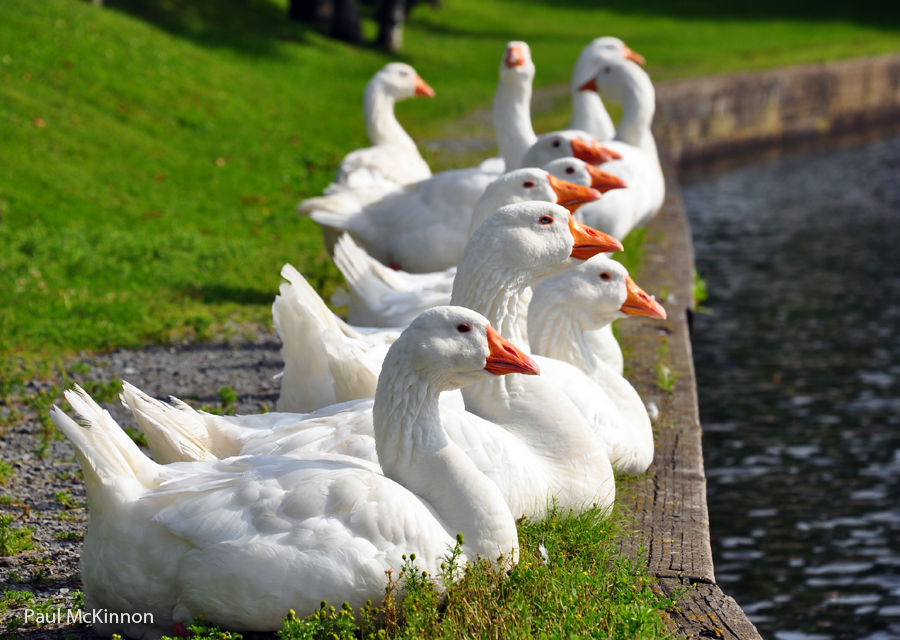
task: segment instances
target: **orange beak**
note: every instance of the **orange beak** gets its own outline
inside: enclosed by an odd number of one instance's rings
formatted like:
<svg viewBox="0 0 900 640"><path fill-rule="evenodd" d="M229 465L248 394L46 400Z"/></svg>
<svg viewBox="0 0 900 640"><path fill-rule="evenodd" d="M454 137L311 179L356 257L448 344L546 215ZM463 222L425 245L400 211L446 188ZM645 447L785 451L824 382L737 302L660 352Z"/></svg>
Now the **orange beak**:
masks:
<svg viewBox="0 0 900 640"><path fill-rule="evenodd" d="M525 65L526 61L526 57L522 48L518 45L512 45L507 48L504 60L507 67L512 68Z"/></svg>
<svg viewBox="0 0 900 640"><path fill-rule="evenodd" d="M582 204L597 200L602 197L601 192L590 187L583 186L561 180L548 173L548 180L557 197L557 204L563 206L571 213L575 210Z"/></svg>
<svg viewBox="0 0 900 640"><path fill-rule="evenodd" d="M622 179L609 173L603 171L590 164L585 164L587 170L591 177L591 187L603 193L607 192L614 189L624 188L628 186Z"/></svg>
<svg viewBox="0 0 900 640"><path fill-rule="evenodd" d="M569 227L575 241L571 256L578 259L586 260L598 254L623 250L624 248L621 242L615 238L578 222L570 214L569 221Z"/></svg>
<svg viewBox="0 0 900 640"><path fill-rule="evenodd" d="M487 326L487 337L489 348L489 354L486 360L485 370L495 375L503 375L513 373L528 375L540 375L540 370L537 364L530 357L504 338L493 328L493 327Z"/></svg>
<svg viewBox="0 0 900 640"><path fill-rule="evenodd" d="M624 46L624 54L625 58L634 62L642 66L645 64L645 58L641 55L631 49L627 46Z"/></svg>
<svg viewBox="0 0 900 640"><path fill-rule="evenodd" d="M601 164L608 161L621 158L620 154L603 146L595 141L586 142L578 138L573 138L570 144L573 156L589 164Z"/></svg>
<svg viewBox="0 0 900 640"><path fill-rule="evenodd" d="M623 305L620 310L628 315L637 316L666 319L666 312L663 306L641 289L633 280L630 276L626 276L627 293L627 297Z"/></svg>
<svg viewBox="0 0 900 640"><path fill-rule="evenodd" d="M415 96L422 97L427 97L431 98L435 96L435 92L420 76L416 75L415 82Z"/></svg>

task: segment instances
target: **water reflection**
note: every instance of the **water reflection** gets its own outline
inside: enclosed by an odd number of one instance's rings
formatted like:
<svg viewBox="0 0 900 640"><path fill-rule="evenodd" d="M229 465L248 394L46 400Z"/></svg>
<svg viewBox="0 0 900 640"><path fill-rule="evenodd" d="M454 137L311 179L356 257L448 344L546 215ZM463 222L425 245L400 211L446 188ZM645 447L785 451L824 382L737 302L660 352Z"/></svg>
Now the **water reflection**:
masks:
<svg viewBox="0 0 900 640"><path fill-rule="evenodd" d="M900 137L864 148L789 158L685 186L683 194L693 229L698 271L708 280L710 313L696 317L694 340L716 575L725 591L736 598L764 637L788 640L863 638L870 640L900 638L900 268Z"/></svg>

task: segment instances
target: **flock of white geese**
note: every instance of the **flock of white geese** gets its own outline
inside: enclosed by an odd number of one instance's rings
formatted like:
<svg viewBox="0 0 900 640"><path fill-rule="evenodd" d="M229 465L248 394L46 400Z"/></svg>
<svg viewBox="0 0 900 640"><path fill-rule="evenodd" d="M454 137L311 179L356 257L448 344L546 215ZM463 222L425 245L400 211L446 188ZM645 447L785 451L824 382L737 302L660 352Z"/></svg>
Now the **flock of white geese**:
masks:
<svg viewBox="0 0 900 640"><path fill-rule="evenodd" d="M500 154L475 167L433 174L394 115L395 101L435 94L408 64L391 63L375 75L365 90L364 111L372 146L349 153L324 195L301 202L299 212L319 222L348 285L340 301L349 305L349 324L334 315L301 274L288 264L273 310L285 364L277 413L217 417L174 399L166 405L126 383L121 398L134 414L154 455L151 461L100 406L79 388L65 393L81 425L54 406L52 418L74 445L86 482L91 514L81 560L86 608L115 613L153 613L153 621L94 623L97 631L147 639L178 631L198 615L225 628L248 631L276 630L290 608L304 617L324 601L349 603L354 609L384 596L388 569L399 570L404 554L433 576L461 533L463 558L515 563L518 549L516 518L542 519L552 503L567 511L613 504L616 474L642 474L653 461L654 447L650 418L640 396L622 375L622 354L610 328L615 319L636 315L665 318L665 310L606 255L623 249L619 239L657 213L664 199L664 181L650 127L656 99L641 57L614 37L592 41L579 57L572 76L572 128L536 136L529 109L535 68L526 42L509 42L502 58L493 114ZM600 97L623 105L622 121L615 129Z"/></svg>

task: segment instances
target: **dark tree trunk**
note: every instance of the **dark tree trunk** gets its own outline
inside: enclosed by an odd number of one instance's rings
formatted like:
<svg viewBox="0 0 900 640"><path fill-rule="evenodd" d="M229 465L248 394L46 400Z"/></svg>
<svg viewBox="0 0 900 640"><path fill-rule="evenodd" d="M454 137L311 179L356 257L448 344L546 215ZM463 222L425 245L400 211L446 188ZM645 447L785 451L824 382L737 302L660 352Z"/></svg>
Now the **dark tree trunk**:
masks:
<svg viewBox="0 0 900 640"><path fill-rule="evenodd" d="M355 44L359 44L362 40L359 12L356 0L333 0L332 36L337 39Z"/></svg>
<svg viewBox="0 0 900 640"><path fill-rule="evenodd" d="M332 9L331 0L290 0L288 12L289 18L293 20L323 23L328 21L332 14Z"/></svg>
<svg viewBox="0 0 900 640"><path fill-rule="evenodd" d="M391 52L396 53L402 48L403 26L407 11L407 0L381 0L378 14L379 30L377 44Z"/></svg>

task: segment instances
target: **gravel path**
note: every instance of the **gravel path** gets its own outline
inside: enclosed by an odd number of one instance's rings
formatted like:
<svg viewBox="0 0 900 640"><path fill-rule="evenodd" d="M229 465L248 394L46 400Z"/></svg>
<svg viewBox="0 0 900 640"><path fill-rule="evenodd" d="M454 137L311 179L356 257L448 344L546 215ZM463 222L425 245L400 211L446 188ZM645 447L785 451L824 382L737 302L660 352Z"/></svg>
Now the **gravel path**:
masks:
<svg viewBox="0 0 900 640"><path fill-rule="evenodd" d="M72 608L81 584L78 571L82 540L87 524L86 494L72 445L65 439L52 439L42 458L34 452L41 447L41 413L23 402L28 394L48 399L55 394L52 382L31 381L22 397L12 399L11 406L0 405L0 412L8 418L12 410L22 414L0 437L0 459L12 465L12 476L1 489L0 515L15 517L9 528L32 528L35 548L12 556L0 556L0 585L3 591L25 591L29 594L14 594L18 602L8 602L5 613L0 604L0 631L12 631L19 638L100 638L85 625L66 624L66 610ZM80 372L71 378L89 387L104 389L102 384L113 380L126 380L161 400L172 394L195 406L206 405L221 407L219 389L228 386L236 392L238 400L233 407L235 413L258 413L266 408L274 409L280 386L273 376L281 370L280 341L275 333L264 332L251 341L153 346L140 350L120 350L67 363L67 369ZM26 607L38 612L40 605L62 608L63 624L18 626L24 621ZM122 427L138 428L130 413L117 401L102 403ZM100 393L113 401L113 392Z"/></svg>

